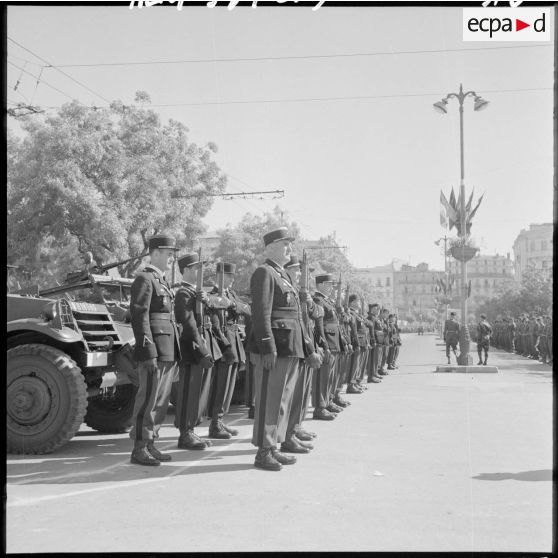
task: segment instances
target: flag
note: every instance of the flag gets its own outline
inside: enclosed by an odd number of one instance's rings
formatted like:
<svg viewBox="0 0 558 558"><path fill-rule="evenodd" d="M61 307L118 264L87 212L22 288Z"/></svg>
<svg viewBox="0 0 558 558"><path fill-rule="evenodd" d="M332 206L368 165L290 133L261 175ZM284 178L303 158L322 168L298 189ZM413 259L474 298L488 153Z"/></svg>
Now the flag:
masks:
<svg viewBox="0 0 558 558"><path fill-rule="evenodd" d="M468 215L470 211L474 193L474 187L472 191L466 206L466 215Z"/></svg>
<svg viewBox="0 0 558 558"><path fill-rule="evenodd" d="M484 196L484 192L483 194L479 199L475 207L471 212L467 214L467 223L470 223L477 210L481 203Z"/></svg>
<svg viewBox="0 0 558 558"><path fill-rule="evenodd" d="M447 212L443 204L444 203L441 203L440 208L440 224L443 228L447 229L448 227L448 223ZM439 245L439 241L435 244Z"/></svg>
<svg viewBox="0 0 558 558"><path fill-rule="evenodd" d="M450 204L447 200L442 191L440 193L440 199L441 205L444 209L449 220L449 226L451 230L452 225L452 221L457 221L457 215L455 210Z"/></svg>
<svg viewBox="0 0 558 558"><path fill-rule="evenodd" d="M455 209L457 208L455 195L453 187L452 188L450 195L450 200L449 202L451 206ZM459 220L450 218L449 221L449 228L450 230L459 223L456 222Z"/></svg>

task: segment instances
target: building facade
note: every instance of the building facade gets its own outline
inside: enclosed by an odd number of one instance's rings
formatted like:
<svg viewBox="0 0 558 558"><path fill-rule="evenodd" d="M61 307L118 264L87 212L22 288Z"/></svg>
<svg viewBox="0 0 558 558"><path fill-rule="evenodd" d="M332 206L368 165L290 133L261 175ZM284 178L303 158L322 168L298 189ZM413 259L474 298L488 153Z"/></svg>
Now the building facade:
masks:
<svg viewBox="0 0 558 558"><path fill-rule="evenodd" d="M471 294L468 300L468 313L471 319L476 319L477 310L486 300L496 297L512 285L514 281L514 264L509 253L505 256L501 255L478 255L468 262L467 267L468 280L471 284ZM460 308L461 278L461 263L450 257L448 264L449 273L455 277L454 298L451 304L455 308Z"/></svg>
<svg viewBox="0 0 558 558"><path fill-rule="evenodd" d="M524 271L529 267L533 267L537 269L547 270L552 274L553 260L553 223L545 223L543 224L531 224L528 229L522 229L515 241L513 247L514 255L515 277L516 281L520 282Z"/></svg>
<svg viewBox="0 0 558 558"><path fill-rule="evenodd" d="M430 318L435 319L436 315L438 292L436 291L437 279L442 279L446 277L444 271L430 270L427 263L420 263L416 266L406 265L402 265L400 269L394 272L394 305L400 315L419 320Z"/></svg>
<svg viewBox="0 0 558 558"><path fill-rule="evenodd" d="M391 309L395 309L394 302L394 275L396 266L393 262L387 265L364 268L358 268L352 271L353 274L370 282L373 287L375 301L384 307Z"/></svg>

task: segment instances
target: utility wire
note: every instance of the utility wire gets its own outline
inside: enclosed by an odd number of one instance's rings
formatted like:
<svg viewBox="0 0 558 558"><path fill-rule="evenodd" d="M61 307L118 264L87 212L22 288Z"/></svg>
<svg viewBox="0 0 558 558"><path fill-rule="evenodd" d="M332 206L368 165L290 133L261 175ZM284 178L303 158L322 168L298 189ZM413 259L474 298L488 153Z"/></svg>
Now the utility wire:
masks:
<svg viewBox="0 0 558 558"><path fill-rule="evenodd" d="M103 100L104 101L110 104L110 101L106 98L93 90L81 82L77 80L65 72L61 70L56 66L53 65L40 56L33 52L16 41L10 37L7 37L10 41L31 54L43 62L48 66L45 67L51 67L79 85Z"/></svg>
<svg viewBox="0 0 558 558"><path fill-rule="evenodd" d="M174 60L146 61L118 62L75 64L51 65L47 66L57 69L61 68L84 67L123 66L146 65L159 65L193 63L215 63L264 61L275 60L299 60L322 59L379 56L406 55L458 52L482 51L521 48L551 47L554 45L546 44L538 45L497 46L491 47L480 47L461 49L444 49L422 50L392 51L384 51L361 53L347 53L316 55L286 56L253 57L233 58L207 59L190 59Z"/></svg>
<svg viewBox="0 0 558 558"><path fill-rule="evenodd" d="M188 103L177 103L159 104L139 105L131 104L125 106L143 106L147 108L167 108L185 106L207 106L223 104L255 104L278 103L307 102L317 102L332 101L382 99L422 97L433 97L446 94L442 92L430 92L432 93L410 94L376 95L366 96L353 96L302 98L280 99L246 100L194 102ZM545 87L543 88L526 88L512 89L490 90L478 90L481 94L494 93L527 92L548 91L553 91L552 87ZM50 106L44 108L53 109L57 109L62 107L56 106Z"/></svg>
<svg viewBox="0 0 558 558"><path fill-rule="evenodd" d="M72 100L74 100L74 98L43 80L41 80L42 83L62 94ZM13 63L8 60L8 64L9 64L21 70L25 73L37 79L39 79L39 77L25 70L19 66ZM57 107L55 108L59 108L61 107ZM54 108L56 107L51 107Z"/></svg>

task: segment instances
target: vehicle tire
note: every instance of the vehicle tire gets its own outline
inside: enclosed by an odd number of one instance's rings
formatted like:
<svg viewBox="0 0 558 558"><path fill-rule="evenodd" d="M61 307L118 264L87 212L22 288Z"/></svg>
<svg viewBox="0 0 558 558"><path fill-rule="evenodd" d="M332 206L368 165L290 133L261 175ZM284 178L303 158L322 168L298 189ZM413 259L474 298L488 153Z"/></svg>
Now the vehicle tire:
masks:
<svg viewBox="0 0 558 558"><path fill-rule="evenodd" d="M81 370L73 359L61 350L42 344L23 344L7 351L7 452L12 453L39 454L50 453L67 443L79 429L85 415L87 406L87 389Z"/></svg>
<svg viewBox="0 0 558 558"><path fill-rule="evenodd" d="M108 388L105 393L89 398L88 403L87 413L84 420L87 425L95 430L105 433L122 433L128 431L132 425L132 417L137 387L131 384L122 384L112 388Z"/></svg>

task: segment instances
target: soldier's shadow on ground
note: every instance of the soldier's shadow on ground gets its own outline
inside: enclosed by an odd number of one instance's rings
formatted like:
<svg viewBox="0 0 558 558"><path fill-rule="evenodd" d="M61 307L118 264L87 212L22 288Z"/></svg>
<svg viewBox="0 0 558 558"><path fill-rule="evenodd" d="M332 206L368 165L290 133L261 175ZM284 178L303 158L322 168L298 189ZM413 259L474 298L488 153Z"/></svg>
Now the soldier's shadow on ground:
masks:
<svg viewBox="0 0 558 558"><path fill-rule="evenodd" d="M481 473L476 476L471 477L477 480L494 481L511 480L536 482L541 481L553 481L553 471L549 469L526 471L515 473Z"/></svg>
<svg viewBox="0 0 558 558"><path fill-rule="evenodd" d="M130 464L130 455L133 444L127 433L119 434L105 434L93 431L80 431L69 443L52 454L38 455L8 455L7 472L7 483L14 485L47 484L89 484L109 482L126 482L152 478L165 478L171 476L227 472L253 469L253 463L239 463L221 462L233 457L255 455L256 450L252 446L227 450L230 445L251 443L251 437L247 438L245 433L227 440L211 440L212 446L204 450L183 450L177 448L178 431L175 433L166 429L173 426L173 417L168 415L156 447L172 456L172 461L163 463L158 466L139 466ZM207 420L195 430L202 439L207 440ZM234 427L253 423L252 419L240 418L234 421ZM241 416L246 413L239 412L235 416Z"/></svg>

